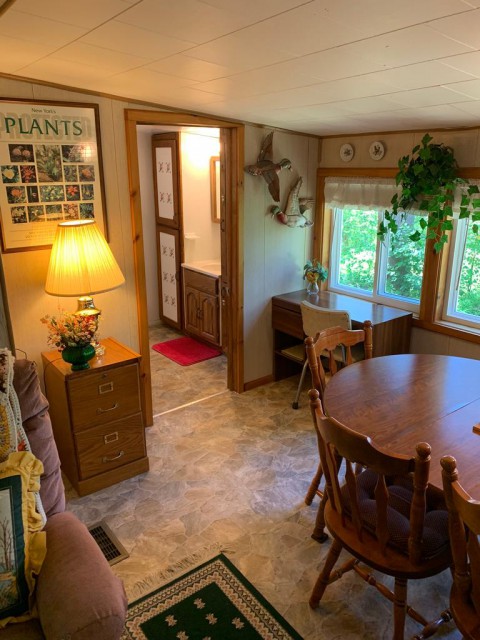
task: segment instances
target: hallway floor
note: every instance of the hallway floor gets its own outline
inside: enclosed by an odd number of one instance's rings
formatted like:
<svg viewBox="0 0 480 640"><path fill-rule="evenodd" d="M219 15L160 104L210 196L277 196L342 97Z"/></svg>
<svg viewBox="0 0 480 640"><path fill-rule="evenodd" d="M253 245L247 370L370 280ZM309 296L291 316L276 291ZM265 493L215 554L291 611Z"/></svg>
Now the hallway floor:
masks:
<svg viewBox="0 0 480 640"><path fill-rule="evenodd" d="M151 471L80 499L70 488L67 492L68 505L88 526L104 518L131 556L113 567L114 572L123 579L130 601L141 595L137 584L157 586L222 551L297 630L305 639L390 640L392 633L391 605L355 575L349 574L328 588L319 610L309 609L308 599L322 561L331 544L330 538L323 546L311 539L317 504L306 507L303 498L318 462L316 441L305 394L300 397L300 410L290 408L298 378L292 378L240 394L227 391L191 405L204 376L199 365L192 365L187 373L190 381L180 380L178 390L172 382L172 391L184 406L157 416L146 436ZM446 573L410 586L410 600L428 617L433 618L447 606L451 577ZM438 638L458 639L461 635L449 624L437 634ZM169 394L162 390L163 369L159 385L157 410L168 405ZM419 630L419 625L408 620L405 637L410 637Z"/></svg>
<svg viewBox="0 0 480 640"><path fill-rule="evenodd" d="M150 350L151 364L153 414L155 416L184 405L189 402L193 402L227 390L227 357L223 355L189 366L181 366L152 349ZM183 336L181 332L160 323L151 327L149 334L151 347L155 344Z"/></svg>

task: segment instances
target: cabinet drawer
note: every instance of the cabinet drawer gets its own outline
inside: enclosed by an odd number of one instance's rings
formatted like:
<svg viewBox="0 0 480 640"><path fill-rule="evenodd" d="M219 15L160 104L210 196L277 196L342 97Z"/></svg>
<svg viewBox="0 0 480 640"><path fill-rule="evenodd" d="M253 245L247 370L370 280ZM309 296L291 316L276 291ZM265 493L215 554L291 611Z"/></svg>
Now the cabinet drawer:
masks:
<svg viewBox="0 0 480 640"><path fill-rule="evenodd" d="M77 450L80 479L85 479L121 466L145 456L145 447L144 432L141 412L132 416L100 426L89 429L77 434L75 439Z"/></svg>
<svg viewBox="0 0 480 640"><path fill-rule="evenodd" d="M113 368L98 372L92 371L68 381L68 387L70 399L72 427L75 432L140 412L138 364L134 363L125 366Z"/></svg>
<svg viewBox="0 0 480 640"><path fill-rule="evenodd" d="M184 269L184 285L188 286L212 295L217 295L218 291L218 278L187 269Z"/></svg>

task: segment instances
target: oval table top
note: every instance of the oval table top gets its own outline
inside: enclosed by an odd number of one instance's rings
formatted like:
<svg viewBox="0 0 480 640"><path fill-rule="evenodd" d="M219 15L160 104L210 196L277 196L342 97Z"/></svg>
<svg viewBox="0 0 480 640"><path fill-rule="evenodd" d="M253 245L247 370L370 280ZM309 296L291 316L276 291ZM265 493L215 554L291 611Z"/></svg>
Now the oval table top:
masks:
<svg viewBox="0 0 480 640"><path fill-rule="evenodd" d="M480 360L448 356L425 354L401 354L380 357L358 362L340 371L328 382L324 397L324 406L327 414L351 428L370 437L376 444L393 452L414 455L417 442L428 442L432 449L430 473L430 484L442 489L440 458L447 454L456 457L461 485L476 499L480 501L480 435L472 431L473 426L480 423Z"/></svg>

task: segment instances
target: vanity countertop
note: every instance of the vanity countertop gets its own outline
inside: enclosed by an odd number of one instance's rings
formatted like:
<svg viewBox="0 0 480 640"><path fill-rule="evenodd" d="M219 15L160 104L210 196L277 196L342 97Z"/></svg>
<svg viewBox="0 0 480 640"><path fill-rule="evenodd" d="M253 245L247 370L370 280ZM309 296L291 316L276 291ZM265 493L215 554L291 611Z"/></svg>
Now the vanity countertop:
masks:
<svg viewBox="0 0 480 640"><path fill-rule="evenodd" d="M219 277L221 274L221 265L220 261L210 260L212 261L199 261L183 263L182 267L189 269L215 277Z"/></svg>

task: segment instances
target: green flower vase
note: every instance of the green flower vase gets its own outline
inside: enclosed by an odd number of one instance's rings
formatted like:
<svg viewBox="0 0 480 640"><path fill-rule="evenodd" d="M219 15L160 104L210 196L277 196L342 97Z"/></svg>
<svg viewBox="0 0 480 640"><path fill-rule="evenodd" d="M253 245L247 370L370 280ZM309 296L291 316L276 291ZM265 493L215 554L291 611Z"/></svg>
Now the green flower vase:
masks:
<svg viewBox="0 0 480 640"><path fill-rule="evenodd" d="M66 347L61 353L63 360L72 365L70 370L77 371L87 369L90 367L89 362L95 355L95 349L93 345L90 344L83 346Z"/></svg>

